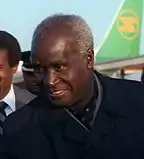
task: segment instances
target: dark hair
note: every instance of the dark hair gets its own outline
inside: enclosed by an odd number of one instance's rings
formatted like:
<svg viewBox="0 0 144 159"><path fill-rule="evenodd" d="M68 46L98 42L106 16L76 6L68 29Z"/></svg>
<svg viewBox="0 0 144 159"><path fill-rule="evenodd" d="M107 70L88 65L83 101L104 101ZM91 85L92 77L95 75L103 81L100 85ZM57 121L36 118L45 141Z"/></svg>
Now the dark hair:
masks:
<svg viewBox="0 0 144 159"><path fill-rule="evenodd" d="M10 66L11 67L12 67L18 64L21 58L21 50L18 40L13 36L9 33L5 31L0 31L0 49L6 49L8 53L8 62Z"/></svg>

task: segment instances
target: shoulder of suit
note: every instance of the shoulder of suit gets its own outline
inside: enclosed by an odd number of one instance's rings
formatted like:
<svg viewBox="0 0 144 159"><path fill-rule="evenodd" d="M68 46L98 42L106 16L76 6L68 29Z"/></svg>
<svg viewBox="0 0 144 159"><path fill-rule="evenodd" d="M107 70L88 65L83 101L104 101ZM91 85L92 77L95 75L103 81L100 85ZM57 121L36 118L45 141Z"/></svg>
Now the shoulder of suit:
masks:
<svg viewBox="0 0 144 159"><path fill-rule="evenodd" d="M117 87L117 88L121 90L122 89L126 91L130 91L131 89L131 93L138 94L144 93L144 83L143 83L139 81L130 80L124 79L118 79L110 78L111 83Z"/></svg>
<svg viewBox="0 0 144 159"><path fill-rule="evenodd" d="M128 120L129 118L133 119L133 117L138 117L143 119L144 115L144 84L140 82L136 81L120 79L112 78L98 74L98 77L102 86L103 91L101 92L103 93L102 98L102 103L100 107L100 110L106 110L109 114L113 114L115 116L125 116Z"/></svg>
<svg viewBox="0 0 144 159"><path fill-rule="evenodd" d="M96 74L99 80L100 80L101 86L102 84L104 95L105 93L107 97L112 100L113 98L113 103L116 100L124 99L123 100L123 101L121 100L121 104L123 102L123 104L125 99L127 102L128 103L132 103L130 104L131 106L134 105L135 107L136 103L138 105L144 105L144 83L138 81L122 79L113 78L102 75L96 72Z"/></svg>
<svg viewBox="0 0 144 159"><path fill-rule="evenodd" d="M105 87L110 86L107 88L111 87L115 87L113 86L117 87L114 89L116 90L116 88L120 89L119 90L125 89L126 90L132 90L132 92L135 92L135 88L136 89L140 91L144 92L144 83L140 82L141 81L137 81L131 80L123 79L108 77L96 72L96 74L98 78L104 87L107 86Z"/></svg>
<svg viewBox="0 0 144 159"><path fill-rule="evenodd" d="M38 113L40 109L45 109L47 110L52 108L53 107L51 102L47 99L49 98L38 97L36 97L28 103L27 104L16 111L10 114L6 119L4 123L4 132L7 134L12 134L12 133L20 130L34 121L35 123L38 119Z"/></svg>
<svg viewBox="0 0 144 159"><path fill-rule="evenodd" d="M36 96L25 89L20 88L14 85L14 90L18 91L19 93L24 94L29 96L36 97Z"/></svg>
<svg viewBox="0 0 144 159"><path fill-rule="evenodd" d="M16 99L17 97L19 101L21 101L26 104L27 103L34 99L34 98L37 96L31 93L25 89L22 89L14 85L14 90L16 95Z"/></svg>
<svg viewBox="0 0 144 159"><path fill-rule="evenodd" d="M43 99L39 98L41 97L37 97L35 98L23 107L22 107L16 111L10 114L6 119L4 125L4 131L6 134L10 134L14 132L18 131L24 127L37 118L37 116L38 110L42 103L43 103Z"/></svg>

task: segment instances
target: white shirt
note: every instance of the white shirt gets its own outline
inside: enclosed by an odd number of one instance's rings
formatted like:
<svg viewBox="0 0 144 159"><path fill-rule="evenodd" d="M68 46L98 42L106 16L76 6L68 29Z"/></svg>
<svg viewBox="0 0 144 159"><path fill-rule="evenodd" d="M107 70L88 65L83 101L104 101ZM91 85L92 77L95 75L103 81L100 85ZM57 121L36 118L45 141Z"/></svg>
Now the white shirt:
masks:
<svg viewBox="0 0 144 159"><path fill-rule="evenodd" d="M7 116L8 115L16 110L15 99L15 95L13 86L12 84L9 92L2 100L0 100L1 101L3 101L8 104L8 106L5 110Z"/></svg>

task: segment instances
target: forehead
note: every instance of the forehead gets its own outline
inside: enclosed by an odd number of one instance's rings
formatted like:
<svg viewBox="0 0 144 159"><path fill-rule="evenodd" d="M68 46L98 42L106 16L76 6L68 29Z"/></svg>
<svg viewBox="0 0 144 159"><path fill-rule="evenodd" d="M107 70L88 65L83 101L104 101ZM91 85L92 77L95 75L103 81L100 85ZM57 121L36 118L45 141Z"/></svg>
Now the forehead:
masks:
<svg viewBox="0 0 144 159"><path fill-rule="evenodd" d="M4 64L3 65L7 63L8 62L8 58L7 51L6 49L0 49L0 64Z"/></svg>
<svg viewBox="0 0 144 159"><path fill-rule="evenodd" d="M33 58L38 59L39 62L41 62L41 61L45 63L48 59L49 62L54 62L60 60L66 60L71 59L72 61L72 57L73 57L78 53L79 49L75 39L74 36L70 35L65 32L62 34L62 32L60 32L56 34L56 33L46 35L41 38L41 40L38 40L35 45L34 54Z"/></svg>

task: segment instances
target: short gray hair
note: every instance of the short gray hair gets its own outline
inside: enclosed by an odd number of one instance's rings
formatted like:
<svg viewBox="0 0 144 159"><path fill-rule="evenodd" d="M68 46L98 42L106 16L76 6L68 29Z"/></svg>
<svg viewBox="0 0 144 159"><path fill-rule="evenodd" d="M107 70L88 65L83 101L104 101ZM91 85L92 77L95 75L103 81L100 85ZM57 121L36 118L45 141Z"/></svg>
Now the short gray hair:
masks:
<svg viewBox="0 0 144 159"><path fill-rule="evenodd" d="M43 37L43 33L44 35L46 32L46 28L47 28L53 24L53 23L58 22L63 23L71 27L72 29L76 34L76 40L78 44L80 47L80 53L84 53L90 50L93 50L94 48L93 37L92 32L89 26L83 18L77 15L71 14L70 15L64 14L56 14L51 16L50 16L45 19L39 24L35 30L32 41L34 41L36 37Z"/></svg>

